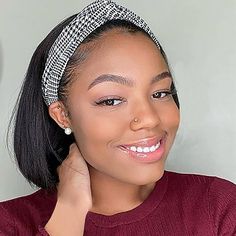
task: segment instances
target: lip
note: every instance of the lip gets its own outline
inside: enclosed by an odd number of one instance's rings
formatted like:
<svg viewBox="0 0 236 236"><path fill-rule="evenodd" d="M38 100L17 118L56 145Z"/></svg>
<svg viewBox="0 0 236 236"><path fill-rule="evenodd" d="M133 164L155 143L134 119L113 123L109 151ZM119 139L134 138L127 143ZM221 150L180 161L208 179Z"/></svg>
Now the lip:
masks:
<svg viewBox="0 0 236 236"><path fill-rule="evenodd" d="M136 141L129 144L120 145L124 147L138 146L142 147L156 145L159 141L163 139L165 137L160 137L159 139L156 135L155 137L147 138Z"/></svg>
<svg viewBox="0 0 236 236"><path fill-rule="evenodd" d="M138 141L131 144L127 144L119 146L120 150L121 150L130 158L138 162L145 163L150 163L158 161L161 160L165 150L166 135L164 135L164 136L160 138L156 137L143 139ZM144 152L140 153L133 151L129 149L131 146L144 147L148 146L150 147L156 144L160 142L160 147L153 152L145 153Z"/></svg>

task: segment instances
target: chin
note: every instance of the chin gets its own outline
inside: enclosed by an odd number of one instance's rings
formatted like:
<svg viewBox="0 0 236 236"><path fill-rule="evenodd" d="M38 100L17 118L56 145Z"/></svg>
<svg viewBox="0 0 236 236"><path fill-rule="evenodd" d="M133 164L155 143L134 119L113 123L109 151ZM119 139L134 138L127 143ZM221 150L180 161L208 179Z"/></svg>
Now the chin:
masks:
<svg viewBox="0 0 236 236"><path fill-rule="evenodd" d="M138 178L133 179L133 178L129 180L127 180L125 181L131 183L129 184L139 185L139 186L151 184L156 182L161 179L164 173L164 168L161 170L159 170L154 173L146 173L146 174L144 173L139 175Z"/></svg>

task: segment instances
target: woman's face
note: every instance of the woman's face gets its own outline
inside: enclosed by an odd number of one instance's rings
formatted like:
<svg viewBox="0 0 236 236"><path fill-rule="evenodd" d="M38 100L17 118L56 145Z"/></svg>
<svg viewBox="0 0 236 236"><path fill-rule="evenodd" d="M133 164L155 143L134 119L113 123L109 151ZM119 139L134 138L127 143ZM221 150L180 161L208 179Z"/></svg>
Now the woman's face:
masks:
<svg viewBox="0 0 236 236"><path fill-rule="evenodd" d="M134 34L111 31L101 38L84 63L79 66L75 80L70 87L67 104L70 115L71 126L78 146L84 159L89 163L89 168L93 175L98 174L128 183L141 185L155 182L163 175L165 160L174 140L179 123L179 111L173 99L169 94L172 80L168 72L168 68L163 58L153 42L141 33ZM137 122L133 121L136 117Z"/></svg>

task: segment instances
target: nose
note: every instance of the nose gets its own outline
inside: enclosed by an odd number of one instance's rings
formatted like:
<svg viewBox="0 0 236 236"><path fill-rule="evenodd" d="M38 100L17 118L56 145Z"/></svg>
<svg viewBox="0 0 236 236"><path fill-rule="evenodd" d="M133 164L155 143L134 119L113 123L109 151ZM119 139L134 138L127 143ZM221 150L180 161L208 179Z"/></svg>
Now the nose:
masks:
<svg viewBox="0 0 236 236"><path fill-rule="evenodd" d="M131 130L136 131L142 129L149 129L149 130L159 125L161 121L160 122L160 118L157 109L153 103L149 101L142 101L142 103L139 102L136 106L136 107L132 113L132 118L130 122L130 126Z"/></svg>

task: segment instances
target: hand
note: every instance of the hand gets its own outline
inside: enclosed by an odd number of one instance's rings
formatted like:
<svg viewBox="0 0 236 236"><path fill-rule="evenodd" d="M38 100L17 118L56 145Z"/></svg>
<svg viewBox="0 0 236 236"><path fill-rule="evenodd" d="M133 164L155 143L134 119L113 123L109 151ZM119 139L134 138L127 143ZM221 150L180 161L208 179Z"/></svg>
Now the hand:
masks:
<svg viewBox="0 0 236 236"><path fill-rule="evenodd" d="M80 152L80 151L74 142L70 147L69 153L67 157L57 169L59 177L58 192L58 200L65 204L70 204L74 206L74 207L78 205L81 206L81 203L85 207L87 206L89 211L92 205L91 191L90 184L90 178L88 169L87 165Z"/></svg>
<svg viewBox="0 0 236 236"><path fill-rule="evenodd" d="M57 169L59 177L58 191L57 196L57 202L54 210L51 217L45 226L45 230L52 236L62 236L67 235L74 236L82 236L84 233L84 229L85 219L88 212L92 205L92 201L90 185L90 178L89 173L86 162L83 158L76 144L72 144L70 147L69 153L67 157Z"/></svg>

